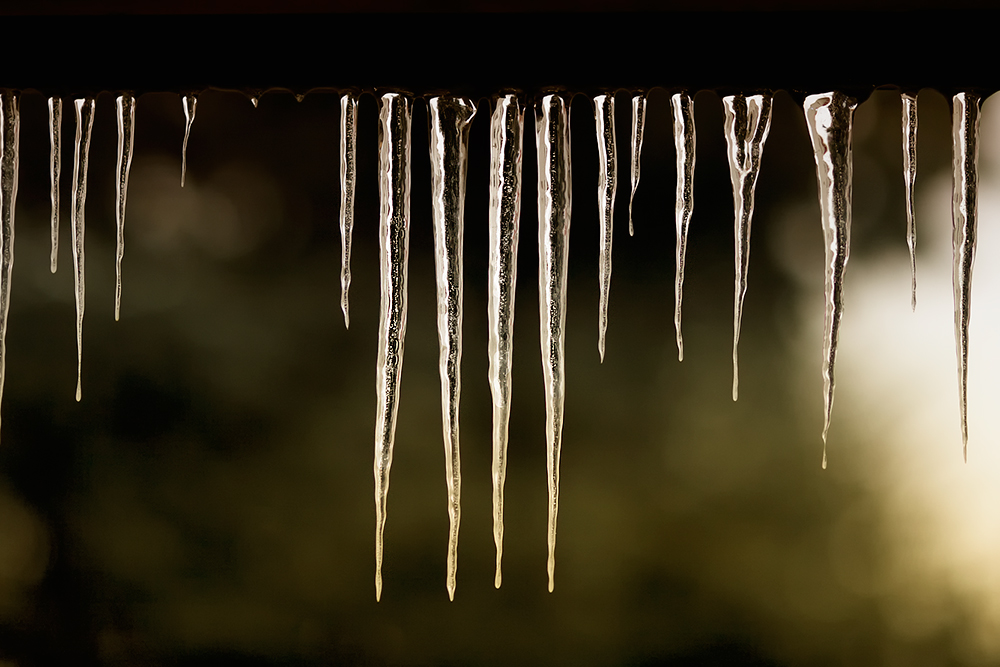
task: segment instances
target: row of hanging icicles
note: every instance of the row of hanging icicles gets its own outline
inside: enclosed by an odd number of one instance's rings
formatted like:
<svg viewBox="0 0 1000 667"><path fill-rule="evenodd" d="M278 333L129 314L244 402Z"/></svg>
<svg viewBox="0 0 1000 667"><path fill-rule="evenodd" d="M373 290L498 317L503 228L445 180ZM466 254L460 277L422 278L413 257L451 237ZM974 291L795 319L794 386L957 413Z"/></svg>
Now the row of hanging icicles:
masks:
<svg viewBox="0 0 1000 667"><path fill-rule="evenodd" d="M463 290L463 230L469 130L478 106L468 98L442 94L428 99L443 433L450 522L446 582L451 600L456 586L461 481L458 419L461 381ZM379 97L380 305L374 471L376 519L376 599L381 599L384 525L406 328L408 244L410 211L410 141L413 95L389 91ZM546 401L548 516L548 590L553 591L564 397L564 345L567 269L571 212L570 93L555 90L534 99L538 177L540 338ZM497 588L501 585L504 487L511 384L512 339L520 211L525 95L508 93L492 97L489 235L489 380L493 398L493 506ZM836 91L806 96L803 107L815 158L825 249L825 276L823 468L834 394L834 369L843 303L843 275L849 257L852 191L852 128L857 99ZM976 244L978 135L982 95L962 91L951 98L953 124L953 276L962 440L967 457L967 362L971 283ZM727 146L735 209L735 287L733 357L733 400L738 396L738 343L747 276L755 188L771 118L771 94L737 95L723 97ZM0 90L0 215L2 219L2 254L0 268L0 399L4 380L6 328L13 260L14 214L18 178L19 92ZM600 242L598 348L603 361L611 271L613 215L618 173L614 91L593 96L599 159ZM681 309L687 235L692 214L696 139L692 95L678 91L671 98L677 164L675 322L678 357L683 360ZM96 100L90 96L74 99L75 125L72 225L78 359L77 402L81 399L82 326L85 300L84 239L88 157ZM342 244L341 303L346 327L349 323L350 260L356 178L357 92L340 96L340 223ZM132 154L136 99L127 93L117 96L118 148L116 210L117 228L115 318L119 319L126 196ZM916 171L917 96L904 92L902 96L902 148L914 309L916 300L913 188ZM50 96L51 271L57 267L60 194L62 99ZM632 200L639 182L647 94L640 92L632 95L630 233ZM187 144L196 111L197 94L181 95L186 122L182 151L181 187L185 181Z"/></svg>

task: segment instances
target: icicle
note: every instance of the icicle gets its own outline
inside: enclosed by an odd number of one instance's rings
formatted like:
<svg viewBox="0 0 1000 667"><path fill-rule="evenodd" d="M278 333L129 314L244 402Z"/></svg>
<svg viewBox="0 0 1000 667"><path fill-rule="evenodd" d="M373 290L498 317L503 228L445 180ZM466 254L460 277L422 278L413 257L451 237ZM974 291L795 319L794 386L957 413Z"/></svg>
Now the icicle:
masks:
<svg viewBox="0 0 1000 667"><path fill-rule="evenodd" d="M412 97L398 93L385 93L380 100L379 153L380 230L381 301L376 383L378 404L376 418L374 475L375 481L376 531L376 573L375 577L376 599L380 599L382 584L381 570L387 497L394 439L406 326L408 250L410 214L410 135L412 115Z"/></svg>
<svg viewBox="0 0 1000 667"><path fill-rule="evenodd" d="M901 94L902 102L903 162L903 170L906 201L907 223L907 243L909 248L911 268L911 307L915 312L916 302L916 232L914 212L913 190L916 174L917 127L918 123L916 95L904 92Z"/></svg>
<svg viewBox="0 0 1000 667"><path fill-rule="evenodd" d="M0 399L2 397L5 374L6 351L5 340L10 300L10 290L12 273L15 224L15 208L18 184L19 150L19 94L10 90L4 90L0 95L0 158L0 218L2 218L2 250L0 256L0 333Z"/></svg>
<svg viewBox="0 0 1000 667"><path fill-rule="evenodd" d="M461 474L459 424L462 349L464 210L470 124L476 112L476 104L469 99L444 96L429 99L430 133L429 141L432 185L432 201L437 297L437 324L440 349L439 370L441 383L442 421L448 496L449 534L446 583L449 597L453 601L456 584L458 539L461 514Z"/></svg>
<svg viewBox="0 0 1000 667"><path fill-rule="evenodd" d="M826 443L831 419L835 385L835 365L840 324L843 307L843 284L844 272L849 257L852 201L852 136L853 116L857 103L855 99L835 91L829 93L807 96L804 102L804 112L812 143L817 170L818 191L822 217L826 263L825 276L825 305L823 367L824 389L823 468L827 468Z"/></svg>
<svg viewBox="0 0 1000 667"><path fill-rule="evenodd" d="M953 160L953 281L955 312L955 329L959 377L960 414L964 456L967 461L968 430L967 415L967 395L969 328L971 309L971 291L977 236L978 178L978 144L981 98L977 93L963 92L955 95L952 100Z"/></svg>
<svg viewBox="0 0 1000 667"><path fill-rule="evenodd" d="M562 436L564 400L564 350L567 274L571 212L570 105L569 94L546 94L535 107L536 150L538 159L539 277L540 335L546 402L546 412L548 511L548 590L552 592L554 585L555 549L559 488L559 471Z"/></svg>
<svg viewBox="0 0 1000 667"><path fill-rule="evenodd" d="M185 117L185 132L182 147L182 160L181 187L184 187L187 167L187 149L191 128L195 118L197 102L197 95L188 93L183 95L183 105Z"/></svg>
<svg viewBox="0 0 1000 667"><path fill-rule="evenodd" d="M759 94L748 97L741 95L723 97L725 115L725 132L734 200L735 222L735 289L734 312L733 367L733 401L738 399L738 346L740 335L743 304L747 286L751 228L754 204L755 189L763 150L769 131L771 116L772 96Z"/></svg>
<svg viewBox="0 0 1000 667"><path fill-rule="evenodd" d="M96 101L91 96L74 100L76 116L76 131L74 153L73 204L72 229L74 238L73 253L75 269L74 273L76 293L78 364L78 381L76 391L76 400L80 402L82 395L82 329L85 305L85 259L84 248L85 226L85 207L87 191L87 174L90 143Z"/></svg>
<svg viewBox="0 0 1000 667"><path fill-rule="evenodd" d="M340 214L340 225L342 252L341 281L341 305L346 328L349 328L349 291L351 279L351 253L354 216L354 204L356 184L356 163L357 111L358 101L355 93L345 93L340 100L341 111L340 122L340 187L341 191Z"/></svg>
<svg viewBox="0 0 1000 667"><path fill-rule="evenodd" d="M134 129L135 98L131 94L125 93L116 99L118 128L118 152L116 194L117 207L116 212L117 231L116 264L115 319L119 321L122 285L121 270L121 264L124 253L124 234L125 212L128 182L132 156Z"/></svg>
<svg viewBox="0 0 1000 667"><path fill-rule="evenodd" d="M632 148L631 173L631 194L629 204L629 232L630 236L634 235L632 208L634 202L634 198L640 178L640 162L643 139L643 135L646 111L646 93L637 93L632 98L631 144Z"/></svg>
<svg viewBox="0 0 1000 667"><path fill-rule="evenodd" d="M681 330L681 317L685 260L688 232L694 204L693 193L693 186L695 163L695 147L696 143L693 100L686 92L673 94L671 101L673 111L674 137L676 157L676 198L675 209L676 243L675 313L674 317L679 360L683 361L683 340Z"/></svg>
<svg viewBox="0 0 1000 667"><path fill-rule="evenodd" d="M617 183L617 155L615 139L615 123L614 116L615 102L614 93L597 95L594 99L596 129L599 157L598 201L600 222L599 255L599 283L600 287L599 310L599 329L598 348L602 364L604 359L606 330L608 322L608 305L612 266L613 214Z"/></svg>
<svg viewBox="0 0 1000 667"><path fill-rule="evenodd" d="M50 269L53 274L57 271L58 259L59 225L60 191L59 183L61 172L61 135L62 113L62 100L58 97L48 97L50 152L50 188L51 210L51 236Z"/></svg>

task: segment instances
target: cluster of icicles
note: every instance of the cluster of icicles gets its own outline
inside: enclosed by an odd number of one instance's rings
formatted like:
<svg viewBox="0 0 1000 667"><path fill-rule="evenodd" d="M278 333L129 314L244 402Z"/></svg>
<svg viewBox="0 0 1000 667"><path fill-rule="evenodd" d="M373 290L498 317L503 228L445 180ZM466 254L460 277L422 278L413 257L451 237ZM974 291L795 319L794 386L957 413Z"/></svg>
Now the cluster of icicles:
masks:
<svg viewBox="0 0 1000 667"><path fill-rule="evenodd" d="M461 385L463 294L463 230L469 130L478 106L468 98L442 94L428 99L443 433L450 523L446 583L453 600L456 583L461 484L458 416ZM410 139L413 96L389 91L379 97L379 159L381 300L377 369L377 420L375 434L376 598L380 598L384 532L406 326L408 245L410 214ZM548 514L548 589L553 590L564 399L564 337L572 186L570 148L570 92L552 91L534 100L538 178L540 339L546 402ZM525 97L515 92L492 97L489 233L489 380L493 398L493 505L497 588L501 585L504 489L510 399L514 304L520 213ZM834 395L834 370L843 304L843 277L849 255L852 195L852 123L857 100L837 91L805 97L804 111L814 152L825 245L825 318L822 374L824 382L823 468ZM966 392L971 283L976 244L978 132L981 96L971 91L953 95L953 276L962 437L967 454ZM733 400L738 397L738 341L747 280L754 193L771 118L772 97L768 94L724 96L725 126L735 210L735 283L733 359ZM614 210L618 171L613 90L593 97L599 160L598 204L600 216L598 349L603 361L608 318ZM3 390L6 324L10 294L18 168L19 98L17 91L0 91L0 214L2 218L2 265L0 269L0 398ZM675 322L678 357L683 360L681 309L687 236L692 215L696 141L692 95L682 91L671 96L677 164ZM81 399L80 366L85 295L84 222L89 147L95 107L93 96L73 100L76 120L72 206L72 224L78 356L77 401ZM340 158L343 316L349 326L350 259L356 177L357 93L345 93L340 98ZM133 144L135 97L124 93L116 99L118 127L117 230L115 316L119 319L126 196ZM903 158L912 282L912 306L916 307L915 234L912 191L916 172L917 97L905 91L902 95ZM62 99L48 99L51 154L51 271L57 271ZM631 210L639 176L647 95L641 92L632 96L630 234L634 233ZM183 94L186 123L182 153L181 186L185 180L187 144L197 105L196 94Z"/></svg>

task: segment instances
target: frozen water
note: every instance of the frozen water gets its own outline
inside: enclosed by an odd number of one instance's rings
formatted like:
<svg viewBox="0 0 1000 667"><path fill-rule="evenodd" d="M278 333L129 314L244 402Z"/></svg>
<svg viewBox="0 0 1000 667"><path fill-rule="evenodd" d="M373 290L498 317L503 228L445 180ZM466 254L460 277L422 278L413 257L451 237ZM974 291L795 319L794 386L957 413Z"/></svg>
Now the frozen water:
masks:
<svg viewBox="0 0 1000 667"><path fill-rule="evenodd" d="M694 204L693 187L695 164L696 139L693 100L687 92L675 93L671 98L673 114L673 129L676 157L676 199L675 204L676 250L675 305L674 319L678 352L678 359L682 361L684 353L681 325L684 274L688 232Z"/></svg>
<svg viewBox="0 0 1000 667"><path fill-rule="evenodd" d="M634 236L634 230L632 210L635 195L640 179L640 167L646 111L646 93L636 93L632 98L631 135L631 191L629 203L629 235Z"/></svg>
<svg viewBox="0 0 1000 667"><path fill-rule="evenodd" d="M116 221L117 225L116 254L115 320L119 320L122 287L121 266L124 253L124 230L127 189L132 156L134 131L135 98L130 94L125 93L116 99L118 130L118 153L116 191Z"/></svg>
<svg viewBox="0 0 1000 667"><path fill-rule="evenodd" d="M599 156L598 199L600 225L599 248L599 327L598 348L601 360L604 361L606 332L608 321L608 306L612 267L612 252L614 205L617 185L617 153L615 139L615 102L614 93L597 95L594 99L596 131Z"/></svg>
<svg viewBox="0 0 1000 667"><path fill-rule="evenodd" d="M900 94L902 102L903 169L906 203L907 227L907 242L909 250L911 267L911 307L915 312L916 304L916 233L913 194L917 165L917 129L918 123L916 95L904 92Z"/></svg>
<svg viewBox="0 0 1000 667"><path fill-rule="evenodd" d="M50 168L51 234L50 269L52 273L56 273L58 262L59 226L61 160L61 143L62 101L60 97L48 97L50 152Z"/></svg>
<svg viewBox="0 0 1000 667"><path fill-rule="evenodd" d="M354 203L356 187L356 163L357 113L358 101L355 93L346 93L340 97L341 114L340 119L340 178L341 198L340 205L341 259L341 306L344 317L345 327L349 328L349 291L351 279L351 252L354 216Z"/></svg>
<svg viewBox="0 0 1000 667"><path fill-rule="evenodd" d="M197 103L197 95L190 93L182 95L183 108L185 117L185 131L182 146L182 168L180 185L184 188L187 168L187 149L191 128L195 118Z"/></svg>
<svg viewBox="0 0 1000 667"><path fill-rule="evenodd" d="M74 104L76 119L76 131L74 148L73 205L72 227L74 242L73 249L76 304L76 325L78 356L78 379L76 391L76 400L80 401L82 397L82 331L85 306L85 255L84 251L85 229L85 210L87 191L87 175L91 135L95 108L95 101L93 97L75 99Z"/></svg>
<svg viewBox="0 0 1000 667"><path fill-rule="evenodd" d="M0 151L0 219L2 219L2 241L0 245L0 304L0 400L2 398L5 377L6 355L6 336L10 299L15 227L15 210L18 185L19 151L19 96L15 91L5 90L0 93Z"/></svg>

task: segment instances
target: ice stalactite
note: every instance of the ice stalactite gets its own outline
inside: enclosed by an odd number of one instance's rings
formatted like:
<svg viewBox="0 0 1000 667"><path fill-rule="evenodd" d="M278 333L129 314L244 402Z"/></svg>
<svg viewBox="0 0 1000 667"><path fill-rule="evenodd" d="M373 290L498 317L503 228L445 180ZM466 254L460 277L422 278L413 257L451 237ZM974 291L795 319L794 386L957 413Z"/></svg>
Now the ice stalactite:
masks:
<svg viewBox="0 0 1000 667"><path fill-rule="evenodd" d="M182 165L180 186L184 187L186 178L187 164L187 150L191 128L195 118L197 103L197 96L192 93L187 93L182 96L183 107L185 118L185 131L182 146Z"/></svg>
<svg viewBox="0 0 1000 667"><path fill-rule="evenodd" d="M818 191L824 237L825 259L825 302L823 364L824 393L823 468L827 465L826 443L831 420L835 385L835 366L840 325L843 307L844 272L849 258L852 204L852 139L853 117L858 101L840 92L835 91L806 97L803 107L813 149L817 172Z"/></svg>
<svg viewBox="0 0 1000 667"><path fill-rule="evenodd" d="M412 119L412 98L407 94L392 92L383 95L380 100L379 138L380 250L380 287L381 295L377 366L376 371L377 404L374 465L376 524L376 570L375 579L376 599L380 600L382 585L383 536L386 517L386 505L393 450L406 326L408 253L410 217L410 139Z"/></svg>
<svg viewBox="0 0 1000 667"><path fill-rule="evenodd" d="M95 106L94 97L87 97L74 100L76 119L76 131L74 147L73 204L72 229L74 240L73 248L76 307L76 326L78 357L78 379L76 391L76 400L80 401L82 397L82 335L85 304L85 255L84 251L85 227L85 208L87 192L87 176L89 153Z"/></svg>
<svg viewBox="0 0 1000 667"><path fill-rule="evenodd" d="M612 267L612 253L614 202L617 188L617 157L614 114L615 104L614 93L597 95L594 99L596 131L599 156L598 199L600 227L599 246L599 327L598 348L601 360L604 361L606 332L608 321L608 307Z"/></svg>
<svg viewBox="0 0 1000 667"><path fill-rule="evenodd" d="M437 298L437 324L439 344L439 369L441 385L442 419L449 521L449 535L446 582L449 598L453 601L456 585L458 542L461 513L461 470L459 424L461 381L463 290L464 209L468 160L469 129L476 112L476 104L468 99L449 96L435 96L428 101L430 125L429 147L431 168L433 228Z"/></svg>
<svg viewBox="0 0 1000 667"><path fill-rule="evenodd" d="M631 135L631 191L629 203L629 235L634 236L634 230L632 210L636 191L640 180L640 166L646 110L646 93L636 93L632 98Z"/></svg>
<svg viewBox="0 0 1000 667"><path fill-rule="evenodd" d="M0 219L2 219L2 242L0 242L0 265L0 400L2 398L5 375L6 349L5 341L10 300L10 292L13 262L15 222L15 209L18 184L19 152L19 96L15 91L4 90L0 95L0 152Z"/></svg>
<svg viewBox="0 0 1000 667"><path fill-rule="evenodd" d="M673 129L676 157L676 199L675 204L676 250L675 305L674 319L678 352L678 359L682 361L684 352L681 322L685 261L689 227L694 205L694 195L693 191L696 141L693 99L685 92L675 93L671 98L673 114Z"/></svg>
<svg viewBox="0 0 1000 667"><path fill-rule="evenodd" d="M917 291L916 282L916 231L913 193L917 167L917 131L918 123L916 94L904 92L900 94L902 102L903 170L906 203L907 225L907 242L909 250L911 267L911 307L915 312Z"/></svg>
<svg viewBox="0 0 1000 667"><path fill-rule="evenodd" d="M750 241L756 182L758 178L763 150L770 128L772 99L771 95L760 94L748 96L740 95L724 97L723 104L725 115L724 125L734 201L735 280L733 357L733 400L738 400L738 347L740 335L743 305L747 287L750 247Z"/></svg>
<svg viewBox="0 0 1000 667"><path fill-rule="evenodd" d="M117 225L116 254L115 320L119 321L122 286L121 266L124 253L124 235L125 213L128 183L133 148L134 128L135 98L129 93L118 96L116 100L118 131L118 152L116 194L116 221Z"/></svg>
<svg viewBox="0 0 1000 667"><path fill-rule="evenodd" d="M351 279L351 255L356 184L356 151L358 99L355 93L344 93L340 99L340 188L341 194L340 207L341 257L341 306L344 317L345 327L349 329L349 291Z"/></svg>
<svg viewBox="0 0 1000 667"><path fill-rule="evenodd" d="M572 183L570 145L570 95L566 93L550 93L541 98L535 108L536 151L538 162L538 207L540 340L546 401L547 475L548 497L548 590L552 592L554 585L555 553L559 490L559 474L565 399L564 349L567 275L571 210Z"/></svg>
<svg viewBox="0 0 1000 667"><path fill-rule="evenodd" d="M50 227L51 231L50 260L50 269L53 274L57 271L58 261L59 231L60 199L61 151L62 99L54 96L48 98L49 131L50 145L50 184L51 218Z"/></svg>
<svg viewBox="0 0 1000 667"><path fill-rule="evenodd" d="M493 403L493 453L492 464L494 537L496 548L495 587L500 588L502 578L504 486L506 470L509 416L511 393L511 368L521 197L524 108L517 94L503 94L495 99L490 131L491 145L489 230L490 255L489 270L489 380Z"/></svg>

